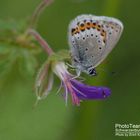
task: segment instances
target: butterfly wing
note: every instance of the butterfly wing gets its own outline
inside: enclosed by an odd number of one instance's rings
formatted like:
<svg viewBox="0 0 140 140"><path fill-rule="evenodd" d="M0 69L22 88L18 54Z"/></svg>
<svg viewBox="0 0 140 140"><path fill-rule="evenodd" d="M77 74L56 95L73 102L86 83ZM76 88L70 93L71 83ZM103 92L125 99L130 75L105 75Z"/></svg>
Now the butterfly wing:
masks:
<svg viewBox="0 0 140 140"><path fill-rule="evenodd" d="M84 15L80 15L82 16L79 16L72 21L69 26L69 43L71 51L72 58L72 62L74 66L82 71L87 71L87 68L92 67L90 66L95 67L101 63L107 56L115 46L119 39L121 35L123 30L123 26L121 22L118 19L102 16Z"/></svg>
<svg viewBox="0 0 140 140"><path fill-rule="evenodd" d="M100 17L96 17L97 19L97 21L101 22L102 27L106 34L105 41L105 50L102 54L101 58L100 59L94 66L96 67L98 65L105 59L115 46L119 40L122 34L124 26L123 28L123 26L122 22L119 20L118 19L109 17L102 16Z"/></svg>

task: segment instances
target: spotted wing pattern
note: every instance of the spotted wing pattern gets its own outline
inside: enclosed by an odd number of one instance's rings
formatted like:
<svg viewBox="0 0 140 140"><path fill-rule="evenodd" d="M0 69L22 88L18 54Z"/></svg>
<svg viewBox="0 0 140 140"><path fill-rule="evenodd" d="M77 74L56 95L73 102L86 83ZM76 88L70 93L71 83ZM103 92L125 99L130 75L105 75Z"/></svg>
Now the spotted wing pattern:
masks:
<svg viewBox="0 0 140 140"><path fill-rule="evenodd" d="M69 32L68 36L69 38L69 42L72 58L72 63L75 67L81 71L85 71L86 73L87 68L91 67L95 67L101 63L107 56L115 46L119 39L122 33L123 29L123 24L117 19L103 16L85 15L81 15L77 17L70 23L69 28Z"/></svg>

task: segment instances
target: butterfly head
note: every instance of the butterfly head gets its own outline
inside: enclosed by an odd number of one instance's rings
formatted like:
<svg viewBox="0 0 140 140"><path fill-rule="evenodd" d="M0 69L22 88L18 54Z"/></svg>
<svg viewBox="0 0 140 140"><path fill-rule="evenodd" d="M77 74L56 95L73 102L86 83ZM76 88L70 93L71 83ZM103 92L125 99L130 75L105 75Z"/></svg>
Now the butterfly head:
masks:
<svg viewBox="0 0 140 140"><path fill-rule="evenodd" d="M91 76L96 76L97 74L95 68L91 67L90 66L87 70L87 74Z"/></svg>

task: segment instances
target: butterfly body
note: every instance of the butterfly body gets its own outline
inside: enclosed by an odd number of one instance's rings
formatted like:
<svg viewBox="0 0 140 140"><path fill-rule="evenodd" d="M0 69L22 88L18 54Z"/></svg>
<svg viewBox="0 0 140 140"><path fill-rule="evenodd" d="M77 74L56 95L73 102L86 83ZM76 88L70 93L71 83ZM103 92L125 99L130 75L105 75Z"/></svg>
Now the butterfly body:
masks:
<svg viewBox="0 0 140 140"><path fill-rule="evenodd" d="M96 73L95 69L107 56L115 46L119 39L122 33L123 29L123 24L117 19L109 17L102 16L86 15L81 15L72 20L72 21L69 26L69 30L68 35L72 61L72 65L76 68L78 76L82 72L84 72L90 75L95 75Z"/></svg>

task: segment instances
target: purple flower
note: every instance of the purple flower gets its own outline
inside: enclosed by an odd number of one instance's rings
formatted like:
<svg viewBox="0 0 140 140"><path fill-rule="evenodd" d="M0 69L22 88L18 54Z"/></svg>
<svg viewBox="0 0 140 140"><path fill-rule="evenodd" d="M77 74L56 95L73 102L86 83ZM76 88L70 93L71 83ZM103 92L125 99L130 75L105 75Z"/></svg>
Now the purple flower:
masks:
<svg viewBox="0 0 140 140"><path fill-rule="evenodd" d="M72 99L72 103L75 105L80 105L80 101L83 100L88 100L103 99L107 98L110 94L111 93L110 89L106 87L102 87L90 86L84 84L80 82L75 79L74 80L74 76L68 72L67 68L63 62L59 62L54 64L56 65L53 67L53 70L58 77L59 77L61 81L65 91L64 94L64 96L67 104L68 94L69 93L71 95Z"/></svg>
<svg viewBox="0 0 140 140"><path fill-rule="evenodd" d="M81 100L91 100L104 99L110 96L111 92L109 88L105 87L103 87L89 86L82 83L77 80L76 81L76 76L72 75L67 69L67 67L63 61L64 59L65 61L65 57L67 58L66 54L64 52L64 56L61 52L59 55L53 52L52 48L50 48L48 44L37 32L33 30L29 30L29 33L32 34L41 45L49 56L48 60L46 62L41 68L37 76L35 87L36 91L37 101L43 99L48 96L52 89L54 81L53 78L53 73L54 73L58 76L61 81L61 84L60 89L64 88L64 97L67 105L68 94L70 94L71 95L72 103L75 105L79 106Z"/></svg>

